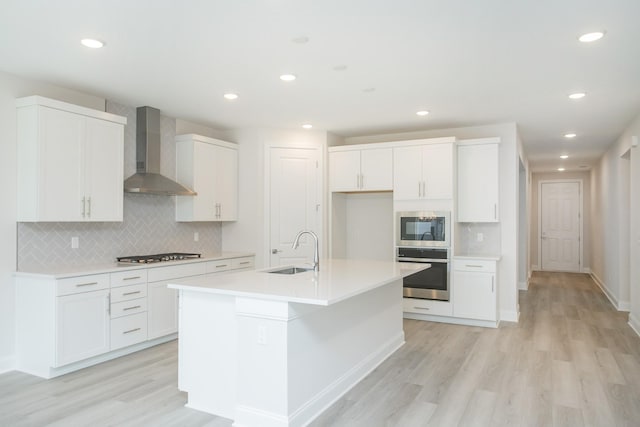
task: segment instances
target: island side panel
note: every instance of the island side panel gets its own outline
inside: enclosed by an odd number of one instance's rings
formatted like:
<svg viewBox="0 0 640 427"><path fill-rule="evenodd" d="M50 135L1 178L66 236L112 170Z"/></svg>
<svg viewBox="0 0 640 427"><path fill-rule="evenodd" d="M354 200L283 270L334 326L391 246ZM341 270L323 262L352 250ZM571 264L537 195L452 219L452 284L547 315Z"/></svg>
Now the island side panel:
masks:
<svg viewBox="0 0 640 427"><path fill-rule="evenodd" d="M237 360L237 325L235 309L235 297L231 296L211 294L181 290L179 298L179 352L178 385L179 389L188 393L188 407L227 418L233 418L236 404Z"/></svg>
<svg viewBox="0 0 640 427"><path fill-rule="evenodd" d="M238 405L236 409L235 423L245 426L259 425L264 427L301 426L307 424L380 364L404 343L404 333L402 327L402 284L399 280L335 304L323 307L286 302L286 314L281 305L269 315L262 309L249 314L246 309L238 313L239 357Z"/></svg>

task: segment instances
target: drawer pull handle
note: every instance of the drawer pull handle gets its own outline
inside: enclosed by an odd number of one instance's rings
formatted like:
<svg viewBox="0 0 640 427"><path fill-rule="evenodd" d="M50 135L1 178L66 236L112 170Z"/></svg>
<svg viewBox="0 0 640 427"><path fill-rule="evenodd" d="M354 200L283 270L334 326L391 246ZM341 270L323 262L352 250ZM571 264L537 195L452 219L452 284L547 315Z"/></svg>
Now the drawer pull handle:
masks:
<svg viewBox="0 0 640 427"><path fill-rule="evenodd" d="M431 309L423 307L417 307L415 306L412 308L422 310L427 310L427 311Z"/></svg>
<svg viewBox="0 0 640 427"><path fill-rule="evenodd" d="M138 331L142 329L140 328L137 328L133 329L126 331L123 332L123 335L126 334L132 333Z"/></svg>
<svg viewBox="0 0 640 427"><path fill-rule="evenodd" d="M141 308L140 304L135 306L129 307L123 309L123 311L133 310L136 309Z"/></svg>
<svg viewBox="0 0 640 427"><path fill-rule="evenodd" d="M464 266L474 268L481 268L484 266L480 265L475 265L467 264Z"/></svg>
<svg viewBox="0 0 640 427"><path fill-rule="evenodd" d="M141 293L141 291L135 291L133 292L127 292L122 294L123 296L127 296Z"/></svg>
<svg viewBox="0 0 640 427"><path fill-rule="evenodd" d="M97 285L99 283L97 282L90 282L88 283L76 284L76 287L80 287L87 286Z"/></svg>
<svg viewBox="0 0 640 427"><path fill-rule="evenodd" d="M125 281L139 279L142 277L140 276L136 276L134 277L126 277L122 279Z"/></svg>
<svg viewBox="0 0 640 427"><path fill-rule="evenodd" d="M243 265L250 264L250 261L243 261L245 262L240 262L240 265Z"/></svg>
<svg viewBox="0 0 640 427"><path fill-rule="evenodd" d="M227 264L223 264L221 265L216 265L215 269L216 268L221 268L229 266Z"/></svg>

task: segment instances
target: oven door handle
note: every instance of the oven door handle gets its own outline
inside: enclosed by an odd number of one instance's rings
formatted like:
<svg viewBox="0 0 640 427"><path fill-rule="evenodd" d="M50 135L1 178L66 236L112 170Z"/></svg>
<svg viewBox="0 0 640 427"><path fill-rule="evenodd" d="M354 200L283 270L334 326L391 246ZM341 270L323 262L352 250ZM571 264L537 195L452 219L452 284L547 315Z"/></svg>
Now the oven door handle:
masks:
<svg viewBox="0 0 640 427"><path fill-rule="evenodd" d="M420 263L447 263L450 262L446 259L438 259L416 258L406 258L402 257L404 258L399 258L398 257L397 262L401 262Z"/></svg>

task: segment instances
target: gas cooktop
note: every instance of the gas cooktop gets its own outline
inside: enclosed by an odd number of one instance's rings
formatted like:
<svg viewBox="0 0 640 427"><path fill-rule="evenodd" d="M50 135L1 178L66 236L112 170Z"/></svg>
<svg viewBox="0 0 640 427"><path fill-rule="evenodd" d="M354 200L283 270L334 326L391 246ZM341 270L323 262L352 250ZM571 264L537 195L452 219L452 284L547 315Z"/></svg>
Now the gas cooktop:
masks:
<svg viewBox="0 0 640 427"><path fill-rule="evenodd" d="M173 253L166 253L149 255L135 256L118 257L117 260L118 263L130 264L135 263L154 263L168 261L184 260L189 259L200 258L202 254L196 253L185 253L175 252Z"/></svg>

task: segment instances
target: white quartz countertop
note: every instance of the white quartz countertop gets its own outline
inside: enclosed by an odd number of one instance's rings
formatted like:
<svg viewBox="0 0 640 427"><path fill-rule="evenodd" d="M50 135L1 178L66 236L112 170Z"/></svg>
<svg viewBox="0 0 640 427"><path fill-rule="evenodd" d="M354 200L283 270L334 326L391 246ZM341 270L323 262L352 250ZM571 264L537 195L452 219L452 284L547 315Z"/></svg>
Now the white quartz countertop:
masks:
<svg viewBox="0 0 640 427"><path fill-rule="evenodd" d="M71 266L67 266L40 268L28 268L21 269L14 274L20 277L34 276L58 279L95 274L111 273L132 270L156 268L193 263L199 263L203 262L254 256L254 253L242 252L222 252L209 255L204 255L200 258L152 263L146 264L142 263L126 264L120 264L116 262L96 265Z"/></svg>
<svg viewBox="0 0 640 427"><path fill-rule="evenodd" d="M268 271L276 270L288 266L220 275L205 275L168 284L170 288L188 291L272 300L326 306L339 302L400 279L405 276L430 267L430 264L412 263L399 263L390 261L353 260L341 259L322 259L320 263L320 271L316 273L312 270L292 275L268 273Z"/></svg>

